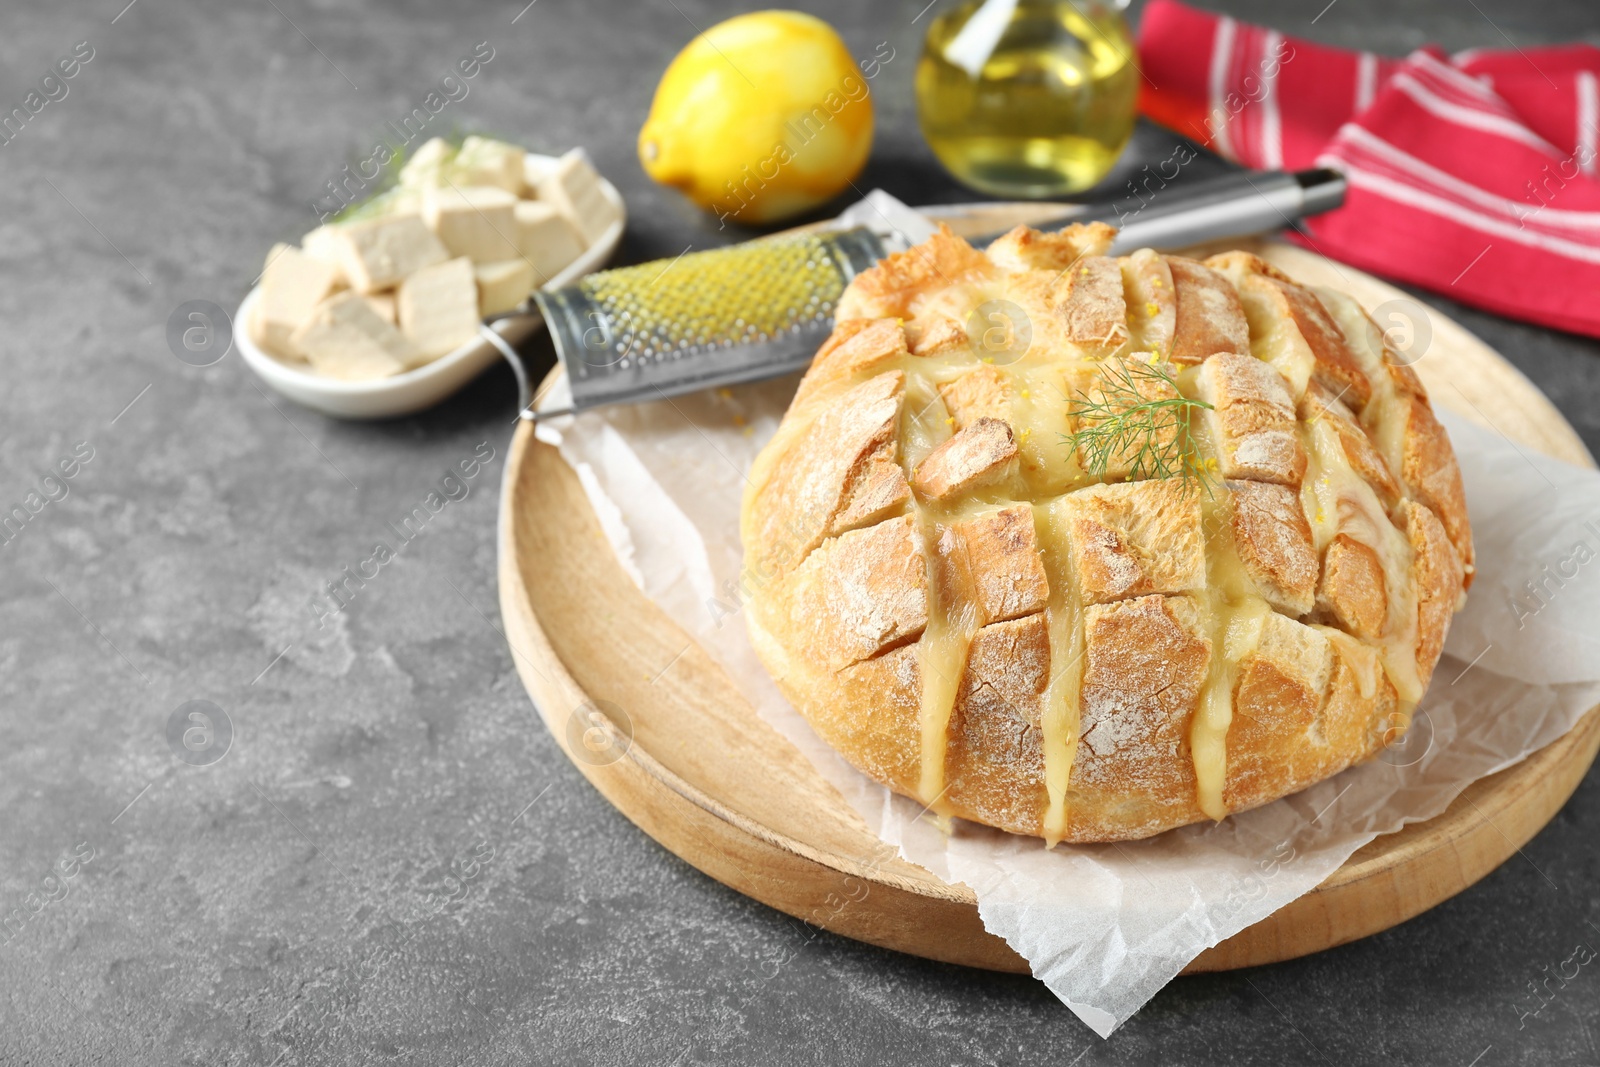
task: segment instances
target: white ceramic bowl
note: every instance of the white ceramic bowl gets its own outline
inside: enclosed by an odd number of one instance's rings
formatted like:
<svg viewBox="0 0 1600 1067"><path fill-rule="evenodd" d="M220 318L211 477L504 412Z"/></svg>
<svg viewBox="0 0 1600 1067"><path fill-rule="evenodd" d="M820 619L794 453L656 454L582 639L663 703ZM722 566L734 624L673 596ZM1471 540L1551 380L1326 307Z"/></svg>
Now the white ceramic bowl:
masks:
<svg viewBox="0 0 1600 1067"><path fill-rule="evenodd" d="M344 381L323 376L279 360L259 347L250 337L247 325L260 294L257 286L242 301L233 319L233 341L247 365L273 390L306 407L345 419L375 419L405 415L432 406L456 392L501 356L493 346L479 338L427 364L401 374L369 381ZM601 191L625 214L574 262L544 285L544 290L558 289L601 267L613 253L626 226L625 208L619 191L602 176ZM556 166L556 157L528 153L528 164L535 172ZM501 331L502 322L491 327Z"/></svg>

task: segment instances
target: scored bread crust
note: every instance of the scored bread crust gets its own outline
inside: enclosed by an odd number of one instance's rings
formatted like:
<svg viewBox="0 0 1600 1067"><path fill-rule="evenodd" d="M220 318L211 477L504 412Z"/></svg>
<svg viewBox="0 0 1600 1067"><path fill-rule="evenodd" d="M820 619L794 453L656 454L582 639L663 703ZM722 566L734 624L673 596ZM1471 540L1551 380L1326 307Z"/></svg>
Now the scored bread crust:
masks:
<svg viewBox="0 0 1600 1067"><path fill-rule="evenodd" d="M1258 257L1238 251L1200 261L1146 251L1109 257L1111 228L1095 223L1048 235L1020 227L980 252L946 230L856 277L778 432L754 463L742 513L751 640L777 684L825 740L867 775L938 812L1053 841L1097 842L1138 838L1285 797L1370 756L1403 734L1474 572L1471 535L1457 461L1419 381L1352 298L1300 285ZM1126 442L1103 454L1098 476L1074 434L1135 403L1115 382L1132 383L1152 411L1188 411L1195 474L1154 478ZM1180 446L1177 422L1151 423L1151 443Z"/></svg>

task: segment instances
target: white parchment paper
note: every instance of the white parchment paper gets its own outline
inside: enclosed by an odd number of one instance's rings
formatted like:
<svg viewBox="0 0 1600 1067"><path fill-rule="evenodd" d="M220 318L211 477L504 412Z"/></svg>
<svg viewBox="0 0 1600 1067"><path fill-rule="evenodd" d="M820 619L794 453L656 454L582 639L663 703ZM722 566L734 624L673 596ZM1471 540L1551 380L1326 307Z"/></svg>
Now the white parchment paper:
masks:
<svg viewBox="0 0 1600 1067"><path fill-rule="evenodd" d="M1142 842L1044 849L1039 841L959 821L948 836L922 815L922 807L865 778L822 742L773 685L750 645L744 629L738 514L747 471L787 408L798 380L790 379L541 422L539 431L575 468L619 558L641 588L718 659L761 715L806 755L880 836L908 860L975 890L983 923L1028 960L1035 975L1102 1038L1108 1036L1197 955L1315 887L1373 837L1438 814L1471 782L1512 764L1563 735L1600 695L1600 476L1513 445L1504 437L1441 411L1463 471L1477 550L1478 576L1406 741L1383 756L1291 797L1216 824L1183 828ZM849 217L922 237L920 218L876 192Z"/></svg>

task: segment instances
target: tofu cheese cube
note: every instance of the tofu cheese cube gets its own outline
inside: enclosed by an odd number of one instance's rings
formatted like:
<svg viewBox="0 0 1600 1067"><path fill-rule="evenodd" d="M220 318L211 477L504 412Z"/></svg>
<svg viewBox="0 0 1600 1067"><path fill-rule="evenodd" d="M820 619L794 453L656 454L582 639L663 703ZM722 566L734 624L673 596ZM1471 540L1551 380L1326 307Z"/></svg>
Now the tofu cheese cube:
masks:
<svg viewBox="0 0 1600 1067"><path fill-rule="evenodd" d="M472 262L464 256L419 271L404 280L398 290L396 304L400 329L428 361L435 359L456 349L476 336L479 324L478 291Z"/></svg>
<svg viewBox="0 0 1600 1067"><path fill-rule="evenodd" d="M396 296L392 291L367 295L364 298L367 302L379 316L392 325L397 323Z"/></svg>
<svg viewBox="0 0 1600 1067"><path fill-rule="evenodd" d="M520 196L529 199L538 199L538 188L540 183L546 175L550 173L553 168L551 164L545 160L525 158L523 166L523 185Z"/></svg>
<svg viewBox="0 0 1600 1067"><path fill-rule="evenodd" d="M402 372L426 361L419 349L394 326L382 318L365 297L353 292L343 292L322 303L293 335L293 342L305 355L317 372L333 378L355 381L381 378Z"/></svg>
<svg viewBox="0 0 1600 1067"><path fill-rule="evenodd" d="M519 258L495 263L482 264L475 266L480 318L513 310L522 304L535 285L534 267L528 260Z"/></svg>
<svg viewBox="0 0 1600 1067"><path fill-rule="evenodd" d="M391 287L411 273L450 258L446 249L417 213L407 212L344 224L337 226L339 262L352 288L362 293L370 293Z"/></svg>
<svg viewBox="0 0 1600 1067"><path fill-rule="evenodd" d="M518 254L518 233L515 214L517 198L503 189L485 186L456 186L430 190L424 197L423 218L451 256L466 256L476 263L501 261Z"/></svg>
<svg viewBox="0 0 1600 1067"><path fill-rule="evenodd" d="M306 234L301 240L301 250L308 256L333 266L338 276L340 287L348 286L348 281L344 276L340 261L339 248L340 238L335 225L325 224Z"/></svg>
<svg viewBox="0 0 1600 1067"><path fill-rule="evenodd" d="M522 201L515 204L515 215L520 237L519 254L530 263L535 273L535 285L543 285L574 261L584 250L583 242L567 218L551 205L543 202Z"/></svg>
<svg viewBox="0 0 1600 1067"><path fill-rule="evenodd" d="M398 178L399 185L404 188L415 189L431 188L441 184L439 177L455 155L455 150L445 139L434 137L420 146L402 166Z"/></svg>
<svg viewBox="0 0 1600 1067"><path fill-rule="evenodd" d="M574 149L562 156L558 164L540 180L538 187L538 198L556 208L574 225L588 246L594 244L614 222L621 218L621 210L601 191L599 175L582 150Z"/></svg>
<svg viewBox="0 0 1600 1067"><path fill-rule="evenodd" d="M255 311L252 334L258 343L281 358L302 360L306 357L293 344L291 338L297 328L310 318L314 309L337 289L340 281L338 269L291 246L281 244L274 247L268 258L260 286L261 291Z"/></svg>
<svg viewBox="0 0 1600 1067"><path fill-rule="evenodd" d="M459 186L490 186L499 188L514 195L521 194L524 185L523 166L526 154L522 149L507 143L474 135L465 138L449 170L452 180Z"/></svg>

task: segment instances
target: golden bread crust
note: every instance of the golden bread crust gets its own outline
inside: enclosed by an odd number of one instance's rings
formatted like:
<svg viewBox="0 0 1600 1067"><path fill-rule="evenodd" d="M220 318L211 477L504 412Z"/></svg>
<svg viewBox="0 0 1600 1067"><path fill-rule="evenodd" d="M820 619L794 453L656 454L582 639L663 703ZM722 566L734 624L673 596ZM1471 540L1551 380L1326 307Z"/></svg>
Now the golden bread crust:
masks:
<svg viewBox="0 0 1600 1067"><path fill-rule="evenodd" d="M1114 821L1132 823L1132 829L1163 828L1193 804L1195 773L1189 739L1191 720L1198 706L1211 657L1211 641L1202 626L1198 604L1189 598L1156 595L1085 608L1085 658L1080 703L1080 742L1073 775L1074 811L1085 816L1085 831L1112 838Z"/></svg>
<svg viewBox="0 0 1600 1067"><path fill-rule="evenodd" d="M1325 702L1334 667L1333 643L1321 631L1271 612L1263 617L1262 633L1254 651L1242 662L1234 694L1227 782L1224 796L1231 811L1245 809L1283 796L1283 787L1308 774L1322 776L1314 729Z"/></svg>
<svg viewBox="0 0 1600 1067"><path fill-rule="evenodd" d="M1061 273L1049 300L1061 324L1061 335L1067 342L1102 355L1115 352L1129 340L1128 313L1121 266L1116 260L1103 256L1085 256Z"/></svg>
<svg viewBox="0 0 1600 1067"><path fill-rule="evenodd" d="M1206 562L1200 496L1171 481L1096 484L1065 497L1062 503L1068 518L1066 533L1069 556L1084 604L1100 604L1157 593L1172 594L1201 591L1206 584Z"/></svg>
<svg viewBox="0 0 1600 1067"><path fill-rule="evenodd" d="M1001 370L989 364L982 364L951 382L941 384L938 389L957 429L963 429L984 418L994 418L1006 423L1011 417L1012 391L1008 380Z"/></svg>
<svg viewBox="0 0 1600 1067"><path fill-rule="evenodd" d="M987 258L1004 269L1011 271L1042 270L1064 270L1085 256L1103 256L1109 249L1117 230L1104 223L1090 223L1051 233L1044 233L1019 225L992 243L985 252Z"/></svg>
<svg viewBox="0 0 1600 1067"><path fill-rule="evenodd" d="M1042 563L1031 509L1026 505L1013 505L954 523L939 533L939 579L944 588L958 591L961 601L975 604L985 622L1006 621L1045 610L1050 588Z"/></svg>
<svg viewBox="0 0 1600 1067"><path fill-rule="evenodd" d="M1443 646L1451 618L1460 605L1464 592L1465 578L1463 565L1443 523L1425 504L1409 500L1402 507L1407 536L1413 550L1412 586L1417 618L1417 660L1423 683L1427 684Z"/></svg>
<svg viewBox="0 0 1600 1067"><path fill-rule="evenodd" d="M1469 568L1474 560L1472 541L1460 471L1447 436L1424 397L1411 397L1405 406L1402 475L1415 500L1430 509L1442 524L1462 563Z"/></svg>
<svg viewBox="0 0 1600 1067"><path fill-rule="evenodd" d="M1312 382L1299 403L1299 416L1302 422L1313 425L1324 420L1337 436L1345 457L1358 474L1377 491L1386 507L1393 507L1401 498L1401 489L1386 461L1366 430L1349 409L1335 394L1317 382Z"/></svg>
<svg viewBox="0 0 1600 1067"><path fill-rule="evenodd" d="M1330 623L1358 638L1376 640L1383 636L1388 621L1388 590L1381 560L1375 550L1347 534L1342 533L1335 536L1325 550L1317 604L1328 615Z"/></svg>
<svg viewBox="0 0 1600 1067"><path fill-rule="evenodd" d="M869 776L944 813L1055 842L1133 839L1287 796L1372 755L1399 736L1432 672L1471 575L1472 540L1458 466L1420 382L1348 296L1303 287L1254 255L1235 252L1200 262L1145 250L1111 258L1109 228L1087 225L1049 236L1018 228L981 253L947 232L860 275L841 301L836 332L819 352L778 432L752 468L741 525L753 595L746 617L754 646L779 686L823 738ZM988 300L1010 300L1027 320L1032 344L1001 359L968 340L971 313ZM1091 453L1083 433L1134 424L1142 411L1187 412L1185 425L1169 414ZM1194 448L1183 477L1143 477L1151 450Z"/></svg>
<svg viewBox="0 0 1600 1067"><path fill-rule="evenodd" d="M790 623L795 645L807 658L836 671L877 655L921 635L928 622L926 570L914 518L907 516L831 538L784 580L784 593L791 609Z"/></svg>
<svg viewBox="0 0 1600 1067"><path fill-rule="evenodd" d="M1308 613L1313 607L1319 568L1313 545L1311 528L1303 510L1297 490L1269 482L1236 481L1226 484L1232 507L1232 530L1236 554L1263 598L1276 610L1295 619Z"/></svg>
<svg viewBox="0 0 1600 1067"><path fill-rule="evenodd" d="M1014 435L1009 425L999 418L983 417L963 427L952 437L933 450L913 472L912 487L924 498L937 500L998 479L1004 473L1006 465L1018 455Z"/></svg>
<svg viewBox="0 0 1600 1067"><path fill-rule="evenodd" d="M1299 435L1295 407L1284 379L1270 366L1254 356L1220 353L1202 364L1197 380L1198 395L1212 406L1207 418L1218 446L1218 459L1223 477L1268 481L1288 485L1298 484L1304 475L1307 459Z"/></svg>
<svg viewBox="0 0 1600 1067"><path fill-rule="evenodd" d="M961 739L947 750L946 773L952 789L969 796L970 810L999 823L1029 821L1037 804L1035 793L1043 772L1043 752L1040 726L1044 695L1049 679L1049 643L1047 622L1041 613L984 626L973 638L952 715L951 735Z"/></svg>
<svg viewBox="0 0 1600 1067"><path fill-rule="evenodd" d="M1250 354L1250 340L1247 320L1237 292L1224 276L1199 262L1181 257L1163 257L1169 267L1175 291L1175 335L1171 357L1176 362L1188 364L1201 363L1219 353Z"/></svg>
<svg viewBox="0 0 1600 1067"><path fill-rule="evenodd" d="M994 263L942 225L933 237L905 252L891 255L855 279L839 302L835 318L842 322L858 318L910 319L915 317L921 300L931 293L992 277L996 270Z"/></svg>

